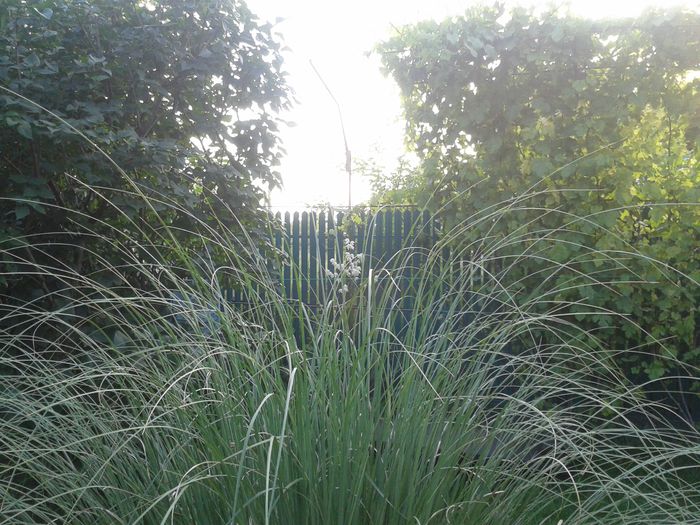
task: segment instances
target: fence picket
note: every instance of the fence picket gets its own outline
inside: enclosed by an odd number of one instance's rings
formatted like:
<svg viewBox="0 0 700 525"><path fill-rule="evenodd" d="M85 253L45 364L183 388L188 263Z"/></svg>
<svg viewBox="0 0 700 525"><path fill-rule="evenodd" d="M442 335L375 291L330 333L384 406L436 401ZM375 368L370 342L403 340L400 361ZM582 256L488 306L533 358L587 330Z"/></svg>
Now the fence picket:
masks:
<svg viewBox="0 0 700 525"><path fill-rule="evenodd" d="M300 300L308 304L309 302L308 292L309 272L309 261L308 257L309 239L309 229L308 212L304 211L301 215L301 226L300 239L301 247L299 268L301 285L301 295Z"/></svg>
<svg viewBox="0 0 700 525"><path fill-rule="evenodd" d="M335 260L335 235L337 234L336 229L336 222L332 213L328 213L327 216L327 223L326 246L327 246L326 253L327 260L323 262L325 262L325 267L329 269L329 270L333 270L332 265L330 262L331 258Z"/></svg>
<svg viewBox="0 0 700 525"><path fill-rule="evenodd" d="M383 257L383 261L385 264L388 263L393 253L393 213L390 211L384 213L384 230L383 234L385 239Z"/></svg>
<svg viewBox="0 0 700 525"><path fill-rule="evenodd" d="M318 303L318 234L317 217L315 212L309 213L309 292L308 303L314 305Z"/></svg>
<svg viewBox="0 0 700 525"><path fill-rule="evenodd" d="M328 267L327 262L327 242L326 238L327 234L327 230L326 213L322 210L319 215L318 249L319 251L318 266L319 278L318 287L319 297L325 296L325 292L327 285L327 281L325 271Z"/></svg>
<svg viewBox="0 0 700 525"><path fill-rule="evenodd" d="M285 233L284 248L285 254L288 258L288 262L284 266L284 278L283 286L286 298L291 296L291 265L292 255L290 247L290 242L292 235L290 217L289 212L285 212L284 219L284 227Z"/></svg>
<svg viewBox="0 0 700 525"><path fill-rule="evenodd" d="M384 213L376 214L374 225L372 252L372 262L374 267L378 267L382 261L382 256L384 248Z"/></svg>
<svg viewBox="0 0 700 525"><path fill-rule="evenodd" d="M356 249L356 253L361 253L365 259L364 260L368 262L364 264L362 266L363 277L367 277L368 273L369 266L367 257L368 247L366 244L366 230L365 221L366 217L362 215L362 220L357 227Z"/></svg>
<svg viewBox="0 0 700 525"><path fill-rule="evenodd" d="M292 276L293 280L291 288L291 298L295 301L299 299L300 283L300 228L299 213L294 211L292 226L292 259L293 263L292 268Z"/></svg>

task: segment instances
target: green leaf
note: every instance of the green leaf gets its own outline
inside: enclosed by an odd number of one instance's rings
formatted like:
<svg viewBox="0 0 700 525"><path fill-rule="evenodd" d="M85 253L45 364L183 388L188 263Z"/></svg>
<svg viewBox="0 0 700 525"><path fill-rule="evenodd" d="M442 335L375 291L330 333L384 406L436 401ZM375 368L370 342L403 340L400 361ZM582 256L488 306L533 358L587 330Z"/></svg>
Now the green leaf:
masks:
<svg viewBox="0 0 700 525"><path fill-rule="evenodd" d="M572 84L571 84L573 88L577 93L581 93L587 90L588 86L587 82L584 80L579 79L572 82Z"/></svg>
<svg viewBox="0 0 700 525"><path fill-rule="evenodd" d="M15 218L17 221L21 221L28 216L31 210L30 210L29 206L21 205L17 205L15 208Z"/></svg>
<svg viewBox="0 0 700 525"><path fill-rule="evenodd" d="M25 57L24 61L23 61L26 66L31 68L39 66L41 64L41 60L40 59L36 53L33 53Z"/></svg>
<svg viewBox="0 0 700 525"><path fill-rule="evenodd" d="M664 376L668 368L661 362L657 360L651 363L650 365L646 367L646 372L649 378L649 379L653 380L658 379Z"/></svg>
<svg viewBox="0 0 700 525"><path fill-rule="evenodd" d="M30 124L26 121L21 121L17 127L17 132L22 136L32 141L33 137L32 128Z"/></svg>
<svg viewBox="0 0 700 525"><path fill-rule="evenodd" d="M532 172L535 176L540 177L545 177L550 174L554 171L554 167L549 159L538 158L533 160L531 164Z"/></svg>
<svg viewBox="0 0 700 525"><path fill-rule="evenodd" d="M610 229L614 227L617 223L618 217L618 211L610 211L597 215L597 222L606 228Z"/></svg>

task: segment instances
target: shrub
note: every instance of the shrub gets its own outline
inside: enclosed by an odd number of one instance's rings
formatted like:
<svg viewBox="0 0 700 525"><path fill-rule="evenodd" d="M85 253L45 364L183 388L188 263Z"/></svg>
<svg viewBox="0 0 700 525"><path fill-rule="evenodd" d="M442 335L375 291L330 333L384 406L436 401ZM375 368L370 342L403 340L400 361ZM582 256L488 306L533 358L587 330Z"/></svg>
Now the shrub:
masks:
<svg viewBox="0 0 700 525"><path fill-rule="evenodd" d="M621 375L612 356L593 334L578 329L559 314L564 305L548 295L546 274L539 295L526 305L509 299L509 289L498 290L478 262L454 252L446 262L441 244L420 262L419 276L409 288L399 289L395 274L421 256L408 248L397 256L392 270L374 273L354 290L352 313L332 302L316 313L282 296L254 242L203 222L195 233L226 257L224 261L192 256L171 234L172 225L132 221L143 239L135 243L129 232L103 223L104 238L120 262L89 252L96 269L87 275L57 261L36 264L27 256L15 272L62 283L46 293L65 300L51 311L30 300L18 305L0 304L0 447L1 523L372 523L688 523L700 514L699 434L691 425L668 425L674 415L663 405L646 400ZM234 273L250 303L245 308L226 303L220 282L227 273ZM28 237L0 245L3 256L16 259L45 248ZM487 211L464 228L518 215L517 204ZM472 248L488 258L513 240L485 238ZM407 327L398 333L394 328L408 293L414 307ZM616 255L581 245L582 252L610 261ZM605 282L582 276L587 287L605 286ZM523 250L519 258L540 257L536 251ZM511 353L513 343L527 351ZM307 328L298 338L297 323Z"/></svg>

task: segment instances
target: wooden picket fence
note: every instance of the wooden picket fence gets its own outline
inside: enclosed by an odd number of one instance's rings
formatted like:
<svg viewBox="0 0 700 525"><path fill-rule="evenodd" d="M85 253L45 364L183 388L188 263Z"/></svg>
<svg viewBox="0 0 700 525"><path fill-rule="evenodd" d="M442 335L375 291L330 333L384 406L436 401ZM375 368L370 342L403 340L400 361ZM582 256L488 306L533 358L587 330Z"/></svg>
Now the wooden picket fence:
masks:
<svg viewBox="0 0 700 525"><path fill-rule="evenodd" d="M411 265L403 265L401 275L403 281L409 281L425 256L414 248L431 249L439 234L440 225L428 212L411 209L383 209L375 212L349 215L342 212L324 211L316 212L312 211L276 213L273 223L277 225L271 232L273 243L278 252L285 255L284 260L276 262L273 269L280 279L280 285L285 297L293 301L300 301L312 307L324 303L332 284L326 272L335 270L332 261L343 261L345 238L354 242L354 253L364 255L361 267L362 277L366 277L371 269L376 272L382 268L387 268L403 258L399 252L411 249ZM234 303L245 302L238 292L232 290L229 299Z"/></svg>
<svg viewBox="0 0 700 525"><path fill-rule="evenodd" d="M469 261L455 260L445 246L436 254L435 246L442 233L442 223L427 212L414 209L384 209L359 215L328 211L315 212L311 211L276 214L271 222L270 239L278 255L269 260L268 271L278 283L280 295L292 304L305 305L305 311L324 311L331 300L336 303L343 298L338 293L338 280L326 273L334 270L332 260L343 261L345 239L354 241L354 254L363 254L360 279L365 279L373 272L373 287L380 294L388 291L392 296L385 307L373 308L375 315L384 316L387 324L397 336L409 328L411 320L416 316L417 293L426 278L435 280L427 285L442 287L451 298L430 314L438 317L459 311L462 324L470 324L478 311L484 310L483 300L479 291L483 277L475 277ZM245 310L255 306L260 299L235 289L226 289L225 294L228 302ZM299 310L300 317L292 319L295 335L300 343L305 337L304 314ZM456 294L456 284L466 274L470 280L469 291ZM348 308L357 309L358 305L349 304Z"/></svg>

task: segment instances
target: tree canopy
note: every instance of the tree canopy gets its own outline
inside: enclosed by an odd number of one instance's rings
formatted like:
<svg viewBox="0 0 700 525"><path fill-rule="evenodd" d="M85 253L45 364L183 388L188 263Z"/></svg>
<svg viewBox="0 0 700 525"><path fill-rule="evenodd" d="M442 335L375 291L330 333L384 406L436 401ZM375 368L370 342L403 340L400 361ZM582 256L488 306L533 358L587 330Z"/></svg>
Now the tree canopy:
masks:
<svg viewBox="0 0 700 525"><path fill-rule="evenodd" d="M517 231L533 239L556 230L559 241L546 256L560 262L577 261L568 268L603 281L637 281L613 287L569 287L571 274L549 276L560 281L562 290L553 300L585 301L603 310L614 306L641 323L639 333L625 333L611 325L610 316L578 313L577 321L606 336L614 349L666 342L663 349L696 364L700 356L697 284L700 280L698 239L700 208L689 203L700 203L700 177L697 171L700 130L700 14L688 10L650 11L636 19L588 20L550 12L538 15L531 11L497 6L471 10L464 16L438 22L424 22L399 30L397 35L379 46L384 65L401 89L406 120L406 143L421 161L416 175L421 191L411 191L450 222L457 223L499 203L529 193L528 212L488 227L488 234L504 237ZM599 260L580 260L582 242L604 253L622 245L669 264L696 284L689 288L679 285L683 279L660 272L657 266L625 268L603 277ZM542 293L537 281L524 277L537 272L532 263L522 262L512 275L523 295ZM654 378L670 372L660 360L631 358L628 364L631 372ZM574 225L567 225L567 213L587 218Z"/></svg>
<svg viewBox="0 0 700 525"><path fill-rule="evenodd" d="M259 223L261 202L266 190L281 183L277 167L282 150L279 142L277 113L288 106L290 94L282 67L281 45L270 24L262 24L241 0L12 0L0 9L0 83L5 89L0 94L0 199L0 241L11 236L99 230L99 224L128 228L129 220L165 221L188 230L196 227L196 221L212 224L223 220L231 228L244 223L252 232ZM52 254L68 264L89 266L90 261L69 248L64 254L57 246ZM150 205L139 193L171 203L159 209ZM101 148L123 172L115 168L94 146ZM72 129L80 131L91 144Z"/></svg>

